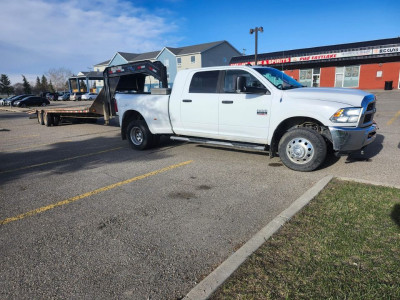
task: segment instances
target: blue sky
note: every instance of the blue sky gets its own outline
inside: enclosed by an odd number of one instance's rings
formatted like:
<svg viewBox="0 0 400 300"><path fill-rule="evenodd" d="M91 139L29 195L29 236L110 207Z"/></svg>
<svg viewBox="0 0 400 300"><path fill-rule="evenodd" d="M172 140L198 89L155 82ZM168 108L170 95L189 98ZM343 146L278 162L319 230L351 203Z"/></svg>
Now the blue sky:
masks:
<svg viewBox="0 0 400 300"><path fill-rule="evenodd" d="M33 81L36 75L43 75L51 68L63 67L75 72L86 71L95 64L111 58L117 51L138 53L162 49L165 46L177 47L222 40L226 40L241 52L246 48L246 54L254 54L254 35L249 35L249 28L263 26L264 32L259 34L258 53L387 38L400 36L400 1L369 1L243 1L215 1L161 0L157 1L135 0L20 0L14 1L0 0L0 19L2 23L0 34L0 72L9 75L13 83L21 81L21 73Z"/></svg>

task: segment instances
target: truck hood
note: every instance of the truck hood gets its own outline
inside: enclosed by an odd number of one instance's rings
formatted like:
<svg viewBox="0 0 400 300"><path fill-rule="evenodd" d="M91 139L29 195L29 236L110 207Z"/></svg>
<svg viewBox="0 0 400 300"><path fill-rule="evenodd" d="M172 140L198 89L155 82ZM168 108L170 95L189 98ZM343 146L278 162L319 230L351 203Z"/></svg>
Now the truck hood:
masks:
<svg viewBox="0 0 400 300"><path fill-rule="evenodd" d="M284 95L291 98L305 99L312 100L327 101L341 103L351 106L361 106L363 98L369 94L363 91L354 89L336 88L299 88L283 91Z"/></svg>

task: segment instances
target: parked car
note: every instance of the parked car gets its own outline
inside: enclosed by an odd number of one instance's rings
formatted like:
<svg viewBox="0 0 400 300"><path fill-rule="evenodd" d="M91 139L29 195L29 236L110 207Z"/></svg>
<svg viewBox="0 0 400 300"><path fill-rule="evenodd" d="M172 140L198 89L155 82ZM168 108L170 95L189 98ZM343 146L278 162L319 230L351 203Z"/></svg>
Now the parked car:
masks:
<svg viewBox="0 0 400 300"><path fill-rule="evenodd" d="M45 98L49 100L50 101L56 101L58 98L58 93L47 93Z"/></svg>
<svg viewBox="0 0 400 300"><path fill-rule="evenodd" d="M34 96L31 94L25 94L21 95L17 95L15 96L4 100L4 105L7 106L14 106L14 102L18 100L20 100L24 98L30 96Z"/></svg>
<svg viewBox="0 0 400 300"><path fill-rule="evenodd" d="M58 96L58 100L61 101L66 101L70 99L70 93L65 93L63 94Z"/></svg>
<svg viewBox="0 0 400 300"><path fill-rule="evenodd" d="M76 92L71 94L69 99L72 101L78 101L76 100L80 101L82 96L85 93L81 92Z"/></svg>
<svg viewBox="0 0 400 300"><path fill-rule="evenodd" d="M42 97L36 96L29 96L22 99L14 101L14 106L20 107L37 106L45 106L50 104L50 101L47 99Z"/></svg>
<svg viewBox="0 0 400 300"><path fill-rule="evenodd" d="M0 104L4 106L10 105L11 100L17 97L18 97L18 95L14 95L16 96L12 96L7 98L2 99L1 103Z"/></svg>
<svg viewBox="0 0 400 300"><path fill-rule="evenodd" d="M83 94L81 98L83 99L81 100L92 100L96 99L96 98L98 94L94 93L87 93Z"/></svg>

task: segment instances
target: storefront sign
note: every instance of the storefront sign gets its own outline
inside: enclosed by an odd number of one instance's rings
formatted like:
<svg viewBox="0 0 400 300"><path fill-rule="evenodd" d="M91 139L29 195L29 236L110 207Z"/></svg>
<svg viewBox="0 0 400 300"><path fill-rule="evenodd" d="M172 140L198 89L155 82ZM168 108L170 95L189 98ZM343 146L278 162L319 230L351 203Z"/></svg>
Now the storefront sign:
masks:
<svg viewBox="0 0 400 300"><path fill-rule="evenodd" d="M261 60L257 63L263 65L284 64L292 62L310 61L332 59L348 57L354 57L371 55L382 54L387 54L400 52L400 47L396 46L397 47L380 48L359 50L340 52L325 54L310 55L306 56L294 57L281 58L277 59ZM236 63L230 65L236 65L236 66L249 64L254 65L254 61L250 62Z"/></svg>
<svg viewBox="0 0 400 300"><path fill-rule="evenodd" d="M393 53L400 52L400 47L390 47L388 48L383 48L377 49L373 49L373 54L380 54Z"/></svg>

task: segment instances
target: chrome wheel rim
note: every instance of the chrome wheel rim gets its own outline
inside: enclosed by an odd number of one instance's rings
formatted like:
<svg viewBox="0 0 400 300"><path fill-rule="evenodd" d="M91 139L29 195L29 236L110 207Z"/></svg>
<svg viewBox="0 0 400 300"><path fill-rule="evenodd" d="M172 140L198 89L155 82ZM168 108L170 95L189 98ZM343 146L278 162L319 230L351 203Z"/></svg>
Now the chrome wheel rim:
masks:
<svg viewBox="0 0 400 300"><path fill-rule="evenodd" d="M130 132L130 137L133 144L138 146L142 144L143 142L143 131L138 127L133 127Z"/></svg>
<svg viewBox="0 0 400 300"><path fill-rule="evenodd" d="M309 162L313 159L314 153L314 147L310 141L304 138L295 138L290 141L287 145L286 150L286 152L289 158L293 163L300 164L305 164Z"/></svg>

